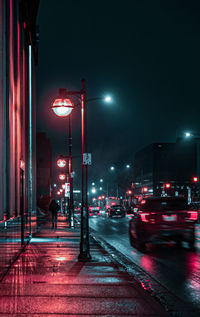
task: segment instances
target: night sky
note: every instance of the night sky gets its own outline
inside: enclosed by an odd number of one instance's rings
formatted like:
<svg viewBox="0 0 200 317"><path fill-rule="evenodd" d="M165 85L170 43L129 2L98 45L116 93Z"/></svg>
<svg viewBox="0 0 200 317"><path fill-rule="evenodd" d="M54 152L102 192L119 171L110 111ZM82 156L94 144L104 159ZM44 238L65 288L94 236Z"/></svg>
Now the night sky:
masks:
<svg viewBox="0 0 200 317"><path fill-rule="evenodd" d="M128 1L99 0L83 1L75 0L71 1L63 0L41 0L38 17L38 22L40 31L39 54L39 63L37 71L38 119L38 131L45 131L51 140L54 156L61 154L67 154L67 119L55 117L50 108L51 103L58 93L58 88L62 87L74 90L80 90L81 78L85 78L87 83L87 98L102 97L108 93L113 96L113 103L108 105L99 101L88 103L88 150L93 156L93 164L89 172L92 177L104 175L110 165L115 164L119 167L126 163L133 163L134 153L152 142L174 142L177 135L186 129L190 129L198 133L200 117L200 6L199 1L132 0ZM73 114L73 155L79 155L81 150L80 143L80 113L77 109ZM75 168L80 163L74 162Z"/></svg>

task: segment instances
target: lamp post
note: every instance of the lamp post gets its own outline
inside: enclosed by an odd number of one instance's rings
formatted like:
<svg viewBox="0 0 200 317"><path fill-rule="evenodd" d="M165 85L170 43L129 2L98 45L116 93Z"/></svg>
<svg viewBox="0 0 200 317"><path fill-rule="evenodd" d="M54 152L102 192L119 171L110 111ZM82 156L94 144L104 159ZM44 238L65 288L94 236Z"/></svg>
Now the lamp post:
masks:
<svg viewBox="0 0 200 317"><path fill-rule="evenodd" d="M86 94L85 81L86 80L82 79L81 84L81 91L68 91L65 89L59 91L63 93L63 95L56 99L61 99L56 103L54 102L52 106L53 111L59 116L65 117L69 115L74 107L70 99L64 97L75 96L79 98L81 106L81 125L82 147L82 192L81 215L81 232L79 260L82 261L86 261L91 259L90 251L89 238L89 228L88 205L88 197L87 193L88 189L87 160L85 161L84 159L87 154L87 145L86 108ZM69 149L71 152L71 140L69 140L70 145ZM72 165L72 158L71 163ZM71 174L70 177L71 180ZM71 187L70 190L71 193Z"/></svg>

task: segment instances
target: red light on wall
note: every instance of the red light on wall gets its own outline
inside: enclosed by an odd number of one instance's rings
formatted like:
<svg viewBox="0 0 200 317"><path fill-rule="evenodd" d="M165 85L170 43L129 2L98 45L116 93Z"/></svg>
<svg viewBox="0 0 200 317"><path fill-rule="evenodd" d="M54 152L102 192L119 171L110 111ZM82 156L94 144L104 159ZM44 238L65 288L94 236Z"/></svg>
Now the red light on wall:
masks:
<svg viewBox="0 0 200 317"><path fill-rule="evenodd" d="M127 194L131 195L133 193L131 192L133 191L129 190L128 189Z"/></svg>
<svg viewBox="0 0 200 317"><path fill-rule="evenodd" d="M143 194L144 193L148 192L148 188L147 187L143 187L142 190Z"/></svg>
<svg viewBox="0 0 200 317"><path fill-rule="evenodd" d="M115 204L115 202L111 202L111 205L114 206Z"/></svg>
<svg viewBox="0 0 200 317"><path fill-rule="evenodd" d="M164 187L169 189L171 186L171 184L170 183L166 183L165 185L164 183Z"/></svg>
<svg viewBox="0 0 200 317"><path fill-rule="evenodd" d="M193 177L193 182L198 182L198 177Z"/></svg>
<svg viewBox="0 0 200 317"><path fill-rule="evenodd" d="M102 196L100 196L99 195L98 200L102 200Z"/></svg>

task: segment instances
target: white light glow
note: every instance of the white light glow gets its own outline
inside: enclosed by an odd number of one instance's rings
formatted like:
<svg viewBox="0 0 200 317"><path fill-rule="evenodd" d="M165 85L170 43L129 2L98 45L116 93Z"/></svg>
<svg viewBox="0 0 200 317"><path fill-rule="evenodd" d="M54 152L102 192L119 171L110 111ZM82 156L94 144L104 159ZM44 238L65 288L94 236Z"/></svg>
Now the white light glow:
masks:
<svg viewBox="0 0 200 317"><path fill-rule="evenodd" d="M185 132L185 136L187 137L191 137L191 133L189 132Z"/></svg>
<svg viewBox="0 0 200 317"><path fill-rule="evenodd" d="M105 102L109 103L113 100L112 99L110 96L106 96L104 100L105 100Z"/></svg>

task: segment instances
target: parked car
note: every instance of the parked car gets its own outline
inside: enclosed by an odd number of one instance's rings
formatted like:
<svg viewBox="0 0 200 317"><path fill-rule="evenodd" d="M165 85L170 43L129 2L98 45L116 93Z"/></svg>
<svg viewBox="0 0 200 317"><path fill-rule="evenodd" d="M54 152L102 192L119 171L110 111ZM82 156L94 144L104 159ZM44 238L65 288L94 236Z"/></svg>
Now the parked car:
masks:
<svg viewBox="0 0 200 317"><path fill-rule="evenodd" d="M129 223L129 230L130 244L142 250L145 250L145 246L147 242L153 242L157 240L173 240L180 245L182 241L188 242L190 247L193 248L195 241L195 223L198 218L198 212L189 207L185 198L179 197L162 197L152 198L152 197L141 201L141 203L138 209L134 214L132 218Z"/></svg>
<svg viewBox="0 0 200 317"><path fill-rule="evenodd" d="M108 209L108 215L109 217L118 216L125 217L125 209L120 205L115 205L109 208Z"/></svg>

